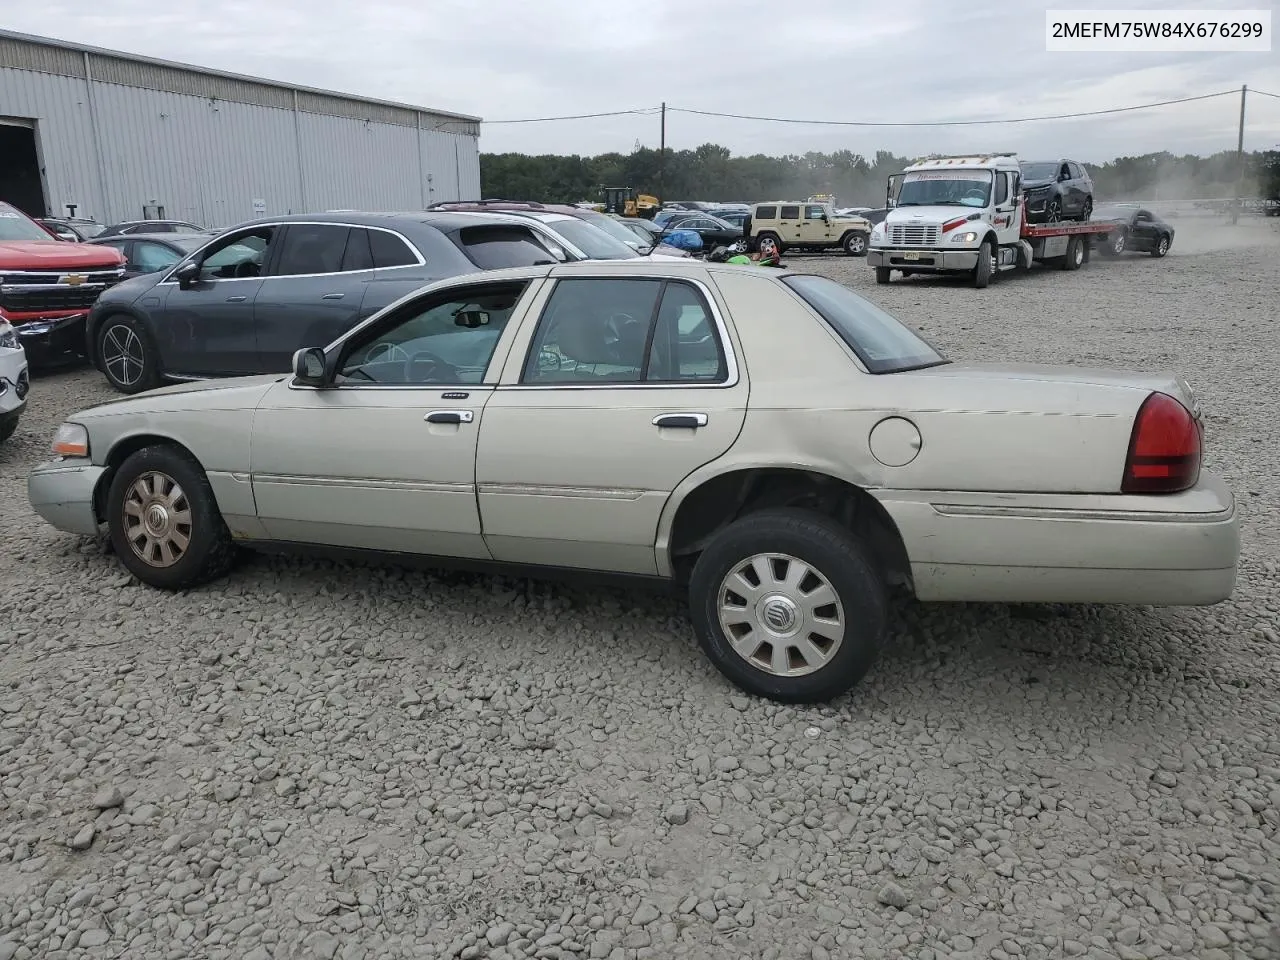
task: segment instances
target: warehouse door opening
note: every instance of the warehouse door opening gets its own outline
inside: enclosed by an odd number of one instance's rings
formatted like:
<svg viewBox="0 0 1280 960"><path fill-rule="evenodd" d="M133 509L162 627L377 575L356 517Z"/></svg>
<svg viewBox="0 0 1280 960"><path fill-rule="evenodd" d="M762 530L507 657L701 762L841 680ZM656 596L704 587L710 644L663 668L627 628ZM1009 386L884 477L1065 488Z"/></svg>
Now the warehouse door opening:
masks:
<svg viewBox="0 0 1280 960"><path fill-rule="evenodd" d="M38 156L34 122L20 119L0 118L0 200L6 201L33 217L42 217L48 214Z"/></svg>

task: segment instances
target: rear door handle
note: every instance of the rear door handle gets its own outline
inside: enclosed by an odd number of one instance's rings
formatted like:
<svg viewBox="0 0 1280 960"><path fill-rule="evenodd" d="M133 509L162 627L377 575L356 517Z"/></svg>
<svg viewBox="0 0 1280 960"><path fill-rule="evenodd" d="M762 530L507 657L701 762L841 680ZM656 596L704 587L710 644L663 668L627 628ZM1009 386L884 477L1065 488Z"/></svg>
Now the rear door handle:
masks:
<svg viewBox="0 0 1280 960"><path fill-rule="evenodd" d="M671 413L659 415L653 418L652 425L662 428L677 428L694 429L707 426L708 420L707 414L687 412L688 413Z"/></svg>
<svg viewBox="0 0 1280 960"><path fill-rule="evenodd" d="M346 295L343 293L330 293L323 295L322 299L329 300L336 300L341 299Z"/></svg>
<svg viewBox="0 0 1280 960"><path fill-rule="evenodd" d="M247 296L243 295L239 295L226 298L228 299L225 301L231 303L236 303L243 302L247 300Z"/></svg>
<svg viewBox="0 0 1280 960"><path fill-rule="evenodd" d="M438 410L427 413L424 418L426 422L437 424L454 424L471 423L475 417L471 410Z"/></svg>

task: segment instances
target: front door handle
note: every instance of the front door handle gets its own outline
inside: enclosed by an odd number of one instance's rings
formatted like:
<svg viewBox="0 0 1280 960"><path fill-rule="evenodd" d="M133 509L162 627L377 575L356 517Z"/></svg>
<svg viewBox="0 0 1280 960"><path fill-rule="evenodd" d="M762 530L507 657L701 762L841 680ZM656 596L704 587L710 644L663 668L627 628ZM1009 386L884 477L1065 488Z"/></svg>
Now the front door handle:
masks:
<svg viewBox="0 0 1280 960"><path fill-rule="evenodd" d="M454 424L471 423L475 417L471 410L438 410L427 413L424 419L427 423L440 424Z"/></svg>
<svg viewBox="0 0 1280 960"><path fill-rule="evenodd" d="M231 303L236 303L243 302L247 300L247 296L243 295L240 295L227 298L226 302Z"/></svg>
<svg viewBox="0 0 1280 960"><path fill-rule="evenodd" d="M341 299L346 295L343 293L329 293L322 296L322 299L327 300L336 300Z"/></svg>
<svg viewBox="0 0 1280 960"><path fill-rule="evenodd" d="M652 425L662 428L676 428L695 429L706 426L708 422L708 416L704 413L684 412L686 413L671 413L659 415L653 418Z"/></svg>

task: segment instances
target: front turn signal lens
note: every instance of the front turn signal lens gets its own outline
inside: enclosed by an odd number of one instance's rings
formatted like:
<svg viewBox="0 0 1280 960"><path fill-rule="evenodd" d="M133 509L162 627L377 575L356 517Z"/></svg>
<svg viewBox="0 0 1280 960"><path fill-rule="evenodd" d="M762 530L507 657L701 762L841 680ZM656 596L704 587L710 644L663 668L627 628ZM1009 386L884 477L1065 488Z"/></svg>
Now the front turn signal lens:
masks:
<svg viewBox="0 0 1280 960"><path fill-rule="evenodd" d="M89 438L86 428L79 424L73 423L64 423L58 429L51 443L51 450L54 455L66 457L89 457Z"/></svg>

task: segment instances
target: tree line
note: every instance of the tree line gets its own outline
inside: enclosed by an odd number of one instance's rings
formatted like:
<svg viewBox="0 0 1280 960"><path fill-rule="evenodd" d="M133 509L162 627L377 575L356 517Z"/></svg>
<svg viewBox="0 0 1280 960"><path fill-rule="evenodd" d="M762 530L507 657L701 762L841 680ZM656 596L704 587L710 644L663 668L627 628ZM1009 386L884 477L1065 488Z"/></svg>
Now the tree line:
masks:
<svg viewBox="0 0 1280 960"><path fill-rule="evenodd" d="M815 194L833 194L841 205L884 206L886 177L901 170L911 159L880 150L872 158L850 151L777 156L735 156L724 146L708 143L691 150L638 149L630 154L608 153L590 157L575 155L482 154L480 160L482 191L485 197L563 203L600 200L602 186L623 186L667 200L754 201L769 199L798 199ZM1224 151L1207 157L1160 152L1119 158L1100 164L1085 163L1094 181L1097 200L1174 200L1234 197L1239 170L1236 151ZM1246 152L1242 195L1280 198L1280 150Z"/></svg>

